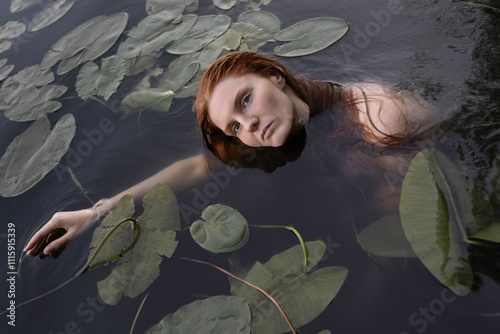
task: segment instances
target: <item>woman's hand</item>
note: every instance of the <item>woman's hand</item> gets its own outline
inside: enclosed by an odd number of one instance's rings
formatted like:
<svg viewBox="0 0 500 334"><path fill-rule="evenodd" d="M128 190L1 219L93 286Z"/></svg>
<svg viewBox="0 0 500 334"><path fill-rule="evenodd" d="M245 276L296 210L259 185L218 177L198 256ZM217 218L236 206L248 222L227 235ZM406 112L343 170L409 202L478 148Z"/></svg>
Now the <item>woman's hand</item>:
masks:
<svg viewBox="0 0 500 334"><path fill-rule="evenodd" d="M102 200L96 204L93 208L85 209L77 211L61 212L57 212L31 239L24 249L28 255L37 255L42 251L47 255L61 248L80 233L90 226L109 210L106 204L106 200ZM60 230L67 231L61 235Z"/></svg>

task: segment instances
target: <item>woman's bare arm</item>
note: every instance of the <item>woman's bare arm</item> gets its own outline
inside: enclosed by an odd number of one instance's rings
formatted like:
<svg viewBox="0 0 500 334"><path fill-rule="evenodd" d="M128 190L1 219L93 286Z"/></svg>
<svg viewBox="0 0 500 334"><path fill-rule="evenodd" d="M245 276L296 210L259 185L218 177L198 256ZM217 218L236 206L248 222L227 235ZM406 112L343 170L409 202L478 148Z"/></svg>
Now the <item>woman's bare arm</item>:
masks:
<svg viewBox="0 0 500 334"><path fill-rule="evenodd" d="M86 229L96 221L115 207L120 199L126 194L130 195L136 199L141 198L154 186L159 183L164 184L175 190L185 188L198 182L207 177L210 171L207 166L203 153L189 158L181 160L169 166L156 174L134 186L108 199L100 200L94 207L77 211L65 212L58 212L33 236L27 245L24 250L29 254L36 254L43 250L44 254L49 254L63 246L78 234ZM60 228L67 230L63 236L52 241L48 241L53 233Z"/></svg>

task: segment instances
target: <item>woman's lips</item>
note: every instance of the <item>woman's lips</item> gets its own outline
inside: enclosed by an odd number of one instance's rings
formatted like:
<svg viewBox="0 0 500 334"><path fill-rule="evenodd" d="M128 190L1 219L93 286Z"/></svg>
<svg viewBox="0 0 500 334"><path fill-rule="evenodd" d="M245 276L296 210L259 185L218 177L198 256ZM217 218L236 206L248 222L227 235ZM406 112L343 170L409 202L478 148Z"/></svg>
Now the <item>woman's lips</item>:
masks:
<svg viewBox="0 0 500 334"><path fill-rule="evenodd" d="M274 121L272 122L267 126L263 129L261 136L261 137L264 142L267 138L269 136L271 127L274 122Z"/></svg>

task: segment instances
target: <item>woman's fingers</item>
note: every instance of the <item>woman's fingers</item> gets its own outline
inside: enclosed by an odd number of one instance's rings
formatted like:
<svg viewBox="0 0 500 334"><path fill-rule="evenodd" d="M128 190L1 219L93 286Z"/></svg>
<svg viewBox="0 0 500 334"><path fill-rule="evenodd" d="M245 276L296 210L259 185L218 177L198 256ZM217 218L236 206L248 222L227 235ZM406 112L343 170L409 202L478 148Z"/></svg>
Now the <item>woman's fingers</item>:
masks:
<svg viewBox="0 0 500 334"><path fill-rule="evenodd" d="M26 254L30 255L37 252L38 248L43 245L48 236L55 230L59 228L64 228L61 223L61 218L59 213L56 213L49 222L48 222L37 232L33 236L24 249L28 253Z"/></svg>
<svg viewBox="0 0 500 334"><path fill-rule="evenodd" d="M50 254L54 251L65 245L75 237L76 233L73 229L73 231L70 230L62 236L49 243L43 250L44 254Z"/></svg>

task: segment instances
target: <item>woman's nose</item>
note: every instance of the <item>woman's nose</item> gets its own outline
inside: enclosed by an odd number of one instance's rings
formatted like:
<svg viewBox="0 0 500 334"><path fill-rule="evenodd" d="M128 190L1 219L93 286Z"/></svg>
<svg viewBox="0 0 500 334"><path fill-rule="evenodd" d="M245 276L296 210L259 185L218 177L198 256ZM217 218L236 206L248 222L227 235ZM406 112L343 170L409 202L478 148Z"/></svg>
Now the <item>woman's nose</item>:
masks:
<svg viewBox="0 0 500 334"><path fill-rule="evenodd" d="M244 129L248 131L249 132L255 132L258 128L258 124L259 122L258 117L254 116L248 116L247 118L246 116L242 122Z"/></svg>

